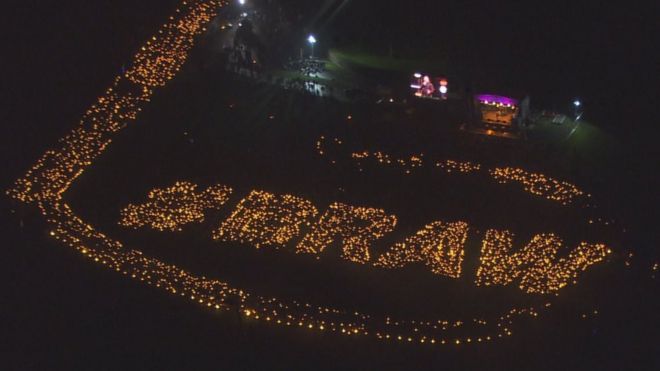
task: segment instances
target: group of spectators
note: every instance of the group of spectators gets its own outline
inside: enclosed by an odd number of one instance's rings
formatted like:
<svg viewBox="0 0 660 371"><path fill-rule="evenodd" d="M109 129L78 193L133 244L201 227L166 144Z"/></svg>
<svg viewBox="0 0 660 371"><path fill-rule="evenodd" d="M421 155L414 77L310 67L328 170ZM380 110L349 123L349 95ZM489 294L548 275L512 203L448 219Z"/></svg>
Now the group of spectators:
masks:
<svg viewBox="0 0 660 371"><path fill-rule="evenodd" d="M282 86L285 90L297 90L302 91L315 96L324 97L330 96L332 93L332 87L317 83L313 81L308 81L301 78L295 78L293 79L287 79L283 81Z"/></svg>
<svg viewBox="0 0 660 371"><path fill-rule="evenodd" d="M269 90L273 85L277 85L283 89L281 94L269 95L264 102L266 111L276 117L283 117L284 113L289 110L310 112L309 111L317 111L322 106L330 112L338 112L341 103L337 100L333 99L327 99L329 87L324 90L317 84L318 91L315 95L313 85L299 79L288 79L266 73L263 73L260 78L255 79L242 75L231 74L225 76L231 81L241 82L232 85L234 91L232 99L240 101L249 101L254 98L254 92ZM292 99L299 104L293 105L288 104Z"/></svg>
<svg viewBox="0 0 660 371"><path fill-rule="evenodd" d="M226 60L225 69L230 72L247 78L252 81L272 85L276 85L288 91L298 91L310 95L320 97L329 97L333 96L333 89L331 86L314 81L305 77L311 77L312 72L306 73L302 76L292 77L279 76L261 68L260 64L250 63L249 54L239 48L228 48ZM312 71L322 71L321 67L322 63L317 63ZM304 71L310 71L308 68Z"/></svg>
<svg viewBox="0 0 660 371"><path fill-rule="evenodd" d="M326 72L325 62L320 60L310 58L310 59L291 60L285 64L285 69L293 71L297 71L301 73L306 76L318 76L318 75Z"/></svg>

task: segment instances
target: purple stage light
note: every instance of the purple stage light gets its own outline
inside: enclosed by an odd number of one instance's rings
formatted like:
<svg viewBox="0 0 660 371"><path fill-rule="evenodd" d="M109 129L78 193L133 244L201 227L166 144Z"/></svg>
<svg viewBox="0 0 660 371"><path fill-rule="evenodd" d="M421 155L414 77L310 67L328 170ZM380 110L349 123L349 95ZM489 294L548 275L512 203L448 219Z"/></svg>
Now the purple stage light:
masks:
<svg viewBox="0 0 660 371"><path fill-rule="evenodd" d="M514 106L518 106L518 100L513 98L495 95L487 94L481 94L476 96L480 103L494 104L498 104Z"/></svg>

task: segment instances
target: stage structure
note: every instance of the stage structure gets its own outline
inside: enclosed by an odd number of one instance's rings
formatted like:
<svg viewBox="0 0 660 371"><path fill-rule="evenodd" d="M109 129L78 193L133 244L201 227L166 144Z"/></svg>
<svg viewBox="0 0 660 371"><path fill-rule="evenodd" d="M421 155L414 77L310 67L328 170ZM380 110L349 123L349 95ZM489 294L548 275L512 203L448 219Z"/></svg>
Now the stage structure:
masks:
<svg viewBox="0 0 660 371"><path fill-rule="evenodd" d="M473 98L470 107L470 111L472 111L471 127L470 131L483 134L499 136L510 138L518 138L520 133L525 129L528 120L530 108L530 98L526 96L522 99L493 94L476 94Z"/></svg>

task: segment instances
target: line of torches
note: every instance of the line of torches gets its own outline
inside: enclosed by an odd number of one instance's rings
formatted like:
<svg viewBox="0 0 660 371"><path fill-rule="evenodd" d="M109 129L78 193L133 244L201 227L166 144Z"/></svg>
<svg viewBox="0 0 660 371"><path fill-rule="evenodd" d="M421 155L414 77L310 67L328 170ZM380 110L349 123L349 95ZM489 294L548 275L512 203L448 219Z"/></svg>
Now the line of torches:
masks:
<svg viewBox="0 0 660 371"><path fill-rule="evenodd" d="M484 169L481 164L468 161L449 160L434 161L431 165L448 174L478 174L485 170L490 178L501 184L514 183L522 185L524 191L529 193L563 205L569 205L579 198L591 196L569 182L558 180L540 173L529 172L523 169L510 167L499 167L491 169ZM359 171L364 171L364 164L368 163L400 169L406 174L410 174L415 170L425 166L424 153L416 154L402 158L398 158L381 151L368 151L350 152L350 158L356 165ZM333 138L330 142L324 135L316 143L316 152L322 156L326 156L332 151L328 149L328 142L335 147L339 147L344 143L341 139ZM332 159L331 163L336 164L336 159Z"/></svg>

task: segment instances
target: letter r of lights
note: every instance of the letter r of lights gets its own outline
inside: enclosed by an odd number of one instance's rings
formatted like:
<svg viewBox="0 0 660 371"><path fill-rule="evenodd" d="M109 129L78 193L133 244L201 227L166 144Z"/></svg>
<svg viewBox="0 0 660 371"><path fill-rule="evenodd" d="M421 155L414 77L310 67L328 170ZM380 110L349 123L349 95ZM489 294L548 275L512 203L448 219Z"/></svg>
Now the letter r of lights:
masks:
<svg viewBox="0 0 660 371"><path fill-rule="evenodd" d="M301 253L318 254L331 244L338 239L342 242L342 258L355 262L364 264L370 261L370 248L373 242L381 238L386 234L392 231L398 222L394 215L387 215L384 210L371 208L349 206L341 203L333 203L308 235L297 245L296 252Z"/></svg>

